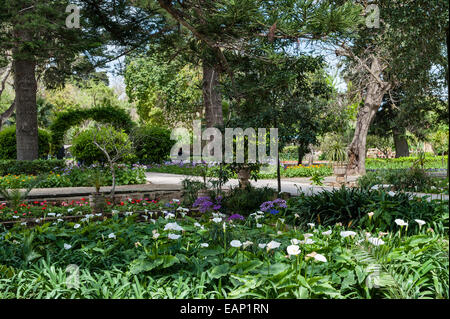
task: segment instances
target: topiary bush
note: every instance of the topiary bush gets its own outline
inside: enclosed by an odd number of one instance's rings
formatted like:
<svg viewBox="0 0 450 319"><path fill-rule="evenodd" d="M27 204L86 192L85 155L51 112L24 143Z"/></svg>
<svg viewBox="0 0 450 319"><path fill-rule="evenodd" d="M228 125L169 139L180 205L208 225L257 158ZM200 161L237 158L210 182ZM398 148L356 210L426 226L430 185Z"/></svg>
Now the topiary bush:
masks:
<svg viewBox="0 0 450 319"><path fill-rule="evenodd" d="M152 126L142 126L134 130L132 137L133 145L134 145L137 159L141 164L146 164L161 163L170 157L170 151L176 141L170 139L171 134L169 130L164 128Z"/></svg>
<svg viewBox="0 0 450 319"><path fill-rule="evenodd" d="M131 146L131 142L128 135L122 130L113 130L103 127L100 130L93 128L83 132L73 139L71 149L73 156L84 165L90 165L98 162L101 163L106 163L107 159L105 155L94 143L95 134L98 143L100 144L108 138L109 141L114 140L114 145L108 145L107 150L110 152L114 152L113 148L115 147L119 150L126 148L130 149L130 152L124 155L120 162L127 163L132 163L136 158ZM113 136L109 135L113 134Z"/></svg>
<svg viewBox="0 0 450 319"><path fill-rule="evenodd" d="M0 159L5 160L14 160L17 158L16 137L16 129L15 124L14 126L10 126L0 131ZM46 130L38 129L38 137L39 157L44 158L48 156L50 149L50 135Z"/></svg>
<svg viewBox="0 0 450 319"><path fill-rule="evenodd" d="M120 108L109 106L103 106L101 107L96 107L89 109L75 109L62 112L58 114L50 126L52 147L52 151L56 152L63 143L64 134L65 134L67 130L74 126L78 125L84 121L90 119L100 123L113 125L117 129L122 129L129 134L135 125L127 111Z"/></svg>

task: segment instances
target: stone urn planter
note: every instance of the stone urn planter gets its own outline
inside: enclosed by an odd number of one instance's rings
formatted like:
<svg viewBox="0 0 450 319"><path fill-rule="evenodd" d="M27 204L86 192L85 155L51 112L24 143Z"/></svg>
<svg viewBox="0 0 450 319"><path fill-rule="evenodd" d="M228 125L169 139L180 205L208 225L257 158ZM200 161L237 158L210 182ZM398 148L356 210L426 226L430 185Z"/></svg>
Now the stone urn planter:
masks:
<svg viewBox="0 0 450 319"><path fill-rule="evenodd" d="M90 206L93 212L96 213L102 213L106 205L106 201L104 195L101 193L94 193L89 196L89 200Z"/></svg>
<svg viewBox="0 0 450 319"><path fill-rule="evenodd" d="M342 184L346 182L347 168L348 167L344 164L335 164L333 167L333 172L336 177L336 182Z"/></svg>
<svg viewBox="0 0 450 319"><path fill-rule="evenodd" d="M238 172L238 176L240 188L243 189L247 188L250 184L250 168L248 167L242 167Z"/></svg>

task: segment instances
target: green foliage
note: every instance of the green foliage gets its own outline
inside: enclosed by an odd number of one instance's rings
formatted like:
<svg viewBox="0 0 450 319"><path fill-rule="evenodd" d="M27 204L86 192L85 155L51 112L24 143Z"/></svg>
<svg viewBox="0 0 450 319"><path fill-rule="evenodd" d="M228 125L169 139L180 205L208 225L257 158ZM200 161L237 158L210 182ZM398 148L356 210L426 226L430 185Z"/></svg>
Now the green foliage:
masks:
<svg viewBox="0 0 450 319"><path fill-rule="evenodd" d="M280 153L280 160L283 161L297 161L298 159L298 146L285 146Z"/></svg>
<svg viewBox="0 0 450 319"><path fill-rule="evenodd" d="M0 131L0 146L1 144L0 153L0 160L14 160L17 158L16 137L16 126L10 126ZM50 135L46 130L38 129L38 137L39 157L44 158L49 154L50 146Z"/></svg>
<svg viewBox="0 0 450 319"><path fill-rule="evenodd" d="M241 189L237 187L231 189L224 197L222 206L228 214L240 214L246 216L259 210L260 205L264 202L274 199L276 196L276 191L268 187L261 188L257 188L250 186L244 189Z"/></svg>
<svg viewBox="0 0 450 319"><path fill-rule="evenodd" d="M449 145L449 131L448 127L445 129L441 129L431 134L430 139L434 150L437 155L448 153Z"/></svg>
<svg viewBox="0 0 450 319"><path fill-rule="evenodd" d="M448 193L448 185L442 184L443 179L438 178L434 178L429 175L422 169L413 167L409 169L396 169L398 170L379 169L374 172L369 172L365 175L360 177L357 182L359 187L369 189L376 185L390 185L389 188L398 191L402 191L434 193Z"/></svg>
<svg viewBox="0 0 450 319"><path fill-rule="evenodd" d="M132 151L131 142L127 134L123 130L117 131L111 128L103 127L100 129L94 128L84 131L73 140L73 144L71 148L72 153L76 159L86 165L90 165L98 162L103 163L107 163L107 157L94 143L94 138L98 144L106 147L107 152L114 152L117 150L121 151L126 149L130 152L125 152L122 159L124 163L133 161L136 157Z"/></svg>
<svg viewBox="0 0 450 319"><path fill-rule="evenodd" d="M0 160L0 176L11 174L19 175L23 174L26 175L36 175L48 173L55 170L57 168L61 168L65 167L65 160L48 159L46 160L25 161L9 160Z"/></svg>
<svg viewBox="0 0 450 319"><path fill-rule="evenodd" d="M183 205L187 206L191 206L195 202L198 197L198 191L202 189L205 187L203 182L193 180L189 178L187 178L182 181L183 197Z"/></svg>
<svg viewBox="0 0 450 319"><path fill-rule="evenodd" d="M448 218L442 219L448 207L448 202L441 202L439 201L429 202L420 198L413 198L409 195L402 193L398 193L392 196L385 191L380 191L343 187L338 190L326 191L310 196L302 194L298 197L294 198L289 201L289 210L286 217L291 221L303 227L307 227L307 223L317 223L324 226L331 226L341 222L345 227L350 227L366 226L369 220L367 213L375 212L373 219L378 227L384 231L392 231L397 227L394 221L396 218L407 220L421 219L431 223L445 223L440 228L441 231L448 228ZM410 225L407 231L417 231L418 225ZM299 217L293 217L297 213Z"/></svg>
<svg viewBox="0 0 450 319"><path fill-rule="evenodd" d="M169 130L165 128L153 126L142 126L133 131L132 139L138 161L142 164L146 164L161 163L169 157L171 148L175 143L175 141L170 139L171 134Z"/></svg>
<svg viewBox="0 0 450 319"><path fill-rule="evenodd" d="M387 159L371 158L366 158L366 169L396 169L409 168L413 166L418 159L418 157L403 157L399 158L391 158ZM425 169L434 168L446 168L446 164L447 162L448 156L441 157L433 156L425 156L424 167Z"/></svg>
<svg viewBox="0 0 450 319"><path fill-rule="evenodd" d="M137 110L140 117L144 122L153 125L175 125L181 122L190 125L197 112L201 112L202 108L201 76L198 68L191 65L182 63L179 59L172 59L170 63L160 52L151 56L135 58L128 63L125 75L125 81L127 89L127 93L131 101L137 101Z"/></svg>
<svg viewBox="0 0 450 319"><path fill-rule="evenodd" d="M61 112L56 115L56 117L50 126L52 147L52 151L56 152L63 142L64 135L68 129L81 123L86 120L93 120L99 123L110 124L116 128L125 130L125 132L130 133L135 125L127 111L123 110L124 109L108 106L104 106L100 107L96 107L89 109L74 109Z"/></svg>
<svg viewBox="0 0 450 319"><path fill-rule="evenodd" d="M77 187L92 187L95 183L92 178L92 169L74 167L72 168L68 168L56 170L50 173L43 173L39 183L39 188ZM145 171L143 167L136 166L130 167L123 164L115 165L116 173L116 181L117 185L124 185L145 184L146 182ZM34 184L37 178L36 176L23 174L21 175L9 175L0 177L0 187L11 188L9 189L22 188L27 188ZM101 173L101 186L112 186L112 176L109 169L102 168Z"/></svg>
<svg viewBox="0 0 450 319"><path fill-rule="evenodd" d="M168 234L175 231L164 230L171 221L160 217L151 223L138 221L135 216L121 217L117 216L103 220L80 221L80 227L75 229L74 222L46 223L31 229L19 225L10 229L0 228L0 298L53 298L99 298L103 299L136 298L189 298L198 299L221 298L269 299L280 298L336 299L423 298L449 298L448 236L416 229L410 236L396 231L382 237L383 245L377 247L368 241L366 228L356 228L354 236L343 238L340 233L346 228L338 226L329 227L315 226L313 231L308 230L312 243L302 245L300 254L286 258L286 249L294 238L304 241L306 233L277 221L275 226L270 216L249 217L245 223L235 222L227 225L226 231L208 218L197 220L190 217L181 218L176 221L183 229L180 239L169 239ZM76 264L79 268L79 287L74 289L66 285L71 273L66 273L66 266ZM229 246L230 240L251 241L250 246L237 248ZM281 246L271 250L258 248L258 244L266 244L274 239ZM127 203L125 210L120 206L110 208L131 212L136 208ZM327 258L325 263L310 257L313 252ZM85 215L78 206L80 218ZM201 243L208 243L208 248L202 247ZM155 231L160 235L154 239ZM329 230L328 236L322 233ZM263 227L257 228L256 222Z"/></svg>

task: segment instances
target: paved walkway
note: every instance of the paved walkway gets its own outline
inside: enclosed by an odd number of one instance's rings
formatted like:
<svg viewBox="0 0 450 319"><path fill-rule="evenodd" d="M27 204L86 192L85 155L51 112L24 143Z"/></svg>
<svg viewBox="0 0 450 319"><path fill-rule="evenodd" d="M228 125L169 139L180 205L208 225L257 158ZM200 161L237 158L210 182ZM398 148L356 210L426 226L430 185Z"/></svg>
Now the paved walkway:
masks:
<svg viewBox="0 0 450 319"><path fill-rule="evenodd" d="M293 195L297 195L301 192L307 195L311 195L319 193L325 190L332 191L335 187L328 186L312 186L309 178L290 178L281 180L281 191L289 193ZM147 181L148 181L154 184L169 184L181 186L182 179L188 178L195 180L202 181L202 178L197 176L191 176L162 173L146 172ZM266 186L277 189L277 180L269 179L271 180L265 180L251 181L251 184L256 187L262 187ZM440 199L449 200L449 195L413 193L409 193L418 197L431 196L431 199ZM234 187L238 185L238 180L233 179L226 183L224 187ZM333 175L325 178L324 183L332 183L336 181L336 179ZM357 176L348 176L348 182L354 182L359 177Z"/></svg>

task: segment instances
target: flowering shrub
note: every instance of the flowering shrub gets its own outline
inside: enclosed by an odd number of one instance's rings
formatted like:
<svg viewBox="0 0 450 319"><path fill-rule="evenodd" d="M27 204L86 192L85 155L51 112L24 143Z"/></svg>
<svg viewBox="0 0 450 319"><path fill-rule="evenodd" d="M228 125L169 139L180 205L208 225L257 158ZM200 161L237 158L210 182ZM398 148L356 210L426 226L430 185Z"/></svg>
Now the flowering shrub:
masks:
<svg viewBox="0 0 450 319"><path fill-rule="evenodd" d="M287 205L285 200L277 198L273 201L268 201L261 204L260 209L260 210L264 212L268 212L272 214L273 215L275 215L279 213L281 209L287 208Z"/></svg>
<svg viewBox="0 0 450 319"><path fill-rule="evenodd" d="M68 167L60 168L56 168L48 174L46 174L45 179L36 187L41 188L72 187L81 187L92 186L89 180L90 170L96 166L85 167L74 165ZM117 185L121 185L146 184L145 167L137 164L132 165L118 164L116 172L116 181ZM0 185L9 188L27 188L36 177L32 175L7 175L0 178ZM112 185L112 177L110 173L107 169L104 169L104 176L106 185Z"/></svg>
<svg viewBox="0 0 450 319"><path fill-rule="evenodd" d="M193 207L198 207L200 212L203 213L211 212L220 210L222 206L221 205L222 196L219 196L214 200L207 196L208 197L200 197L194 202Z"/></svg>
<svg viewBox="0 0 450 319"><path fill-rule="evenodd" d="M4 202L0 202L0 220L15 220L21 218L31 218L52 217L73 216L90 214L91 210L88 198L82 198L79 200L75 200L59 203L45 200L43 201L33 201L26 203L22 203L17 210L13 210ZM104 213L114 212L133 212L151 210L160 210L164 209L170 211L175 211L178 207L178 205L173 205L173 201L169 202L171 206L169 207L155 200L145 199L134 199L130 198L115 204L108 201Z"/></svg>

